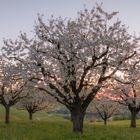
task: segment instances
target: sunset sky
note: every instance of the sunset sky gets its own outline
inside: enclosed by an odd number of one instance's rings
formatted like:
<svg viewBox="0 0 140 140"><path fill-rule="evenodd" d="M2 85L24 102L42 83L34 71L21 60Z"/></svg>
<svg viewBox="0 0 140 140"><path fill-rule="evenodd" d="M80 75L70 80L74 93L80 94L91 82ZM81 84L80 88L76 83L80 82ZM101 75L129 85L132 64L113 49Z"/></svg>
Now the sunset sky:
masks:
<svg viewBox="0 0 140 140"><path fill-rule="evenodd" d="M26 32L30 35L32 30L33 32L33 26L35 25L34 23L37 18L37 13L44 14L46 19L50 17L49 16L53 14L56 17L60 16L65 17L69 17L73 18L76 17L77 11L83 9L84 5L84 4L89 8L93 7L95 4L95 2L99 3L103 2L103 8L107 11L109 12L114 11L119 11L118 17L122 20L122 22L128 26L129 26L129 32L132 33L136 32L138 35L140 31L140 0L0 0L0 42L1 42L3 38L10 38L14 39L18 36L20 31Z"/></svg>

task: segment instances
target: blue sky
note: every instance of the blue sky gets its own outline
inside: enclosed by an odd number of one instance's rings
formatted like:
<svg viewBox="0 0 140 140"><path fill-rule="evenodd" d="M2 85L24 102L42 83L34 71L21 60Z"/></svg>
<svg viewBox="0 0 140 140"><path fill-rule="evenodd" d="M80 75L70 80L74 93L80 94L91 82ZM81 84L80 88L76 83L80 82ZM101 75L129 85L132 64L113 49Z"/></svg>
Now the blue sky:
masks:
<svg viewBox="0 0 140 140"><path fill-rule="evenodd" d="M37 18L37 13L44 14L46 19L50 17L49 16L53 14L56 17L60 16L65 17L76 17L77 11L81 10L84 6L84 4L89 8L93 7L97 1L99 3L103 2L103 8L107 11L109 12L114 11L119 11L118 17L122 20L122 22L128 26L129 26L129 32L132 33L136 32L138 34L140 31L140 0L0 0L0 42L1 42L3 38L10 38L14 39L18 36L20 31L26 32L30 35L32 30L33 30L34 22Z"/></svg>

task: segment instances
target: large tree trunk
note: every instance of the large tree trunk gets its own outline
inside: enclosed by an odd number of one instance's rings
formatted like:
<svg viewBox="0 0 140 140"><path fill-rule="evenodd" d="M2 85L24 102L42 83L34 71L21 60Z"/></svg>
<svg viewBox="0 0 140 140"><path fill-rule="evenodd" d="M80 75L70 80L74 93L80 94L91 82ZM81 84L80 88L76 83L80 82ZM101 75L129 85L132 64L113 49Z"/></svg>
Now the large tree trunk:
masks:
<svg viewBox="0 0 140 140"><path fill-rule="evenodd" d="M130 127L132 128L136 128L136 119L138 112L137 113L134 109L132 112L131 110L131 122Z"/></svg>
<svg viewBox="0 0 140 140"><path fill-rule="evenodd" d="M10 123L10 107L5 107L5 123L8 124Z"/></svg>
<svg viewBox="0 0 140 140"><path fill-rule="evenodd" d="M29 112L29 120L32 120L33 118L33 113L31 112Z"/></svg>
<svg viewBox="0 0 140 140"><path fill-rule="evenodd" d="M83 131L83 124L85 113L80 109L75 109L77 110L72 110L71 113L71 120L73 124L73 131L75 132L82 133Z"/></svg>

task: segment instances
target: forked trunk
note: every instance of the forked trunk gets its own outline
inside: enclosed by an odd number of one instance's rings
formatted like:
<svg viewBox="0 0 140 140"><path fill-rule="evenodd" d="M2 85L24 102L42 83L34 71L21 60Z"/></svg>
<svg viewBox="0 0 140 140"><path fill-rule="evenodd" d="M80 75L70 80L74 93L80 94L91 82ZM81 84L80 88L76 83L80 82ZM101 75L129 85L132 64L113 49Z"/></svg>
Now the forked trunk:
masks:
<svg viewBox="0 0 140 140"><path fill-rule="evenodd" d="M8 124L10 123L10 107L5 107L5 123Z"/></svg>
<svg viewBox="0 0 140 140"><path fill-rule="evenodd" d="M73 131L78 133L82 133L83 131L83 123L85 114L82 110L78 109L76 110L72 110L71 113L71 120L73 124Z"/></svg>

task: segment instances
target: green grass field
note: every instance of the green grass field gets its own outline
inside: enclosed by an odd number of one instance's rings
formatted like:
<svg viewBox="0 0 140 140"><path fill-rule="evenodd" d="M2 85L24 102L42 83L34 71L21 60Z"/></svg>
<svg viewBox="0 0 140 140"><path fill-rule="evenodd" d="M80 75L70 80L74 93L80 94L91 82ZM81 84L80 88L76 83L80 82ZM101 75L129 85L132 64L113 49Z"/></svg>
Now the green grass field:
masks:
<svg viewBox="0 0 140 140"><path fill-rule="evenodd" d="M11 123L8 125L4 124L3 119L4 115L3 114L4 109L0 109L0 140L139 140L140 138L140 120L137 121L138 125L138 127L134 129L130 128L129 127L129 122L128 120L122 121L113 121L108 123L108 126L103 126L103 122L99 122L93 123L85 122L83 135L73 133L71 128L72 128L71 122L60 117L46 115L48 114L44 112L38 113L34 115L34 120L29 122L28 118L28 114L24 111L17 111L16 109L12 109L11 112Z"/></svg>

